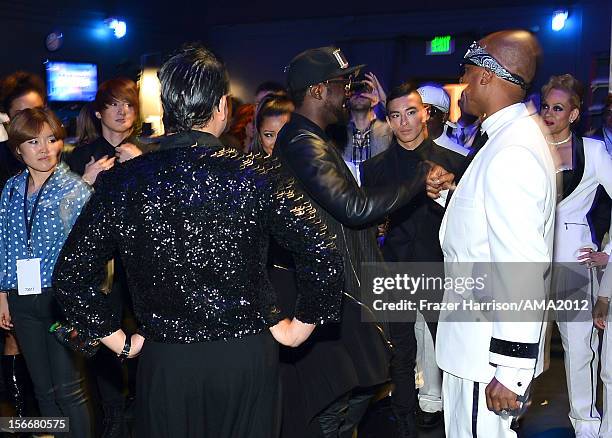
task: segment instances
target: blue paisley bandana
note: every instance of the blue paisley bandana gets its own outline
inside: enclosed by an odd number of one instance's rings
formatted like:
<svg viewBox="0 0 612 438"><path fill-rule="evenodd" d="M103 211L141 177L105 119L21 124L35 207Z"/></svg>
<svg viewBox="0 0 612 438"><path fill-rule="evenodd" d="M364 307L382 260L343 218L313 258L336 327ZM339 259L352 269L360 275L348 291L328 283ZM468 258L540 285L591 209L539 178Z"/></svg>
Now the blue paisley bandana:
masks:
<svg viewBox="0 0 612 438"><path fill-rule="evenodd" d="M477 42L474 41L469 48L464 56L463 65L468 64L478 66L490 70L497 76L502 79L510 82L521 87L521 88L526 90L529 84L520 76L512 73L507 70Z"/></svg>

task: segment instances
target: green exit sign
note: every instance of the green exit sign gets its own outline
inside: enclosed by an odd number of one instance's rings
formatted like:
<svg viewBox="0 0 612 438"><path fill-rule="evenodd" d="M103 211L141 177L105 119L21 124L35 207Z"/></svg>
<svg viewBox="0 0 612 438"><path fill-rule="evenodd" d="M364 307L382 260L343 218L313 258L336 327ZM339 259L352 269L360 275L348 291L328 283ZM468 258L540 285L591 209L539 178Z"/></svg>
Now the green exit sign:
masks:
<svg viewBox="0 0 612 438"><path fill-rule="evenodd" d="M450 54L454 52L454 42L453 38L449 35L445 35L443 36L436 36L431 40L426 42L426 55L445 55Z"/></svg>

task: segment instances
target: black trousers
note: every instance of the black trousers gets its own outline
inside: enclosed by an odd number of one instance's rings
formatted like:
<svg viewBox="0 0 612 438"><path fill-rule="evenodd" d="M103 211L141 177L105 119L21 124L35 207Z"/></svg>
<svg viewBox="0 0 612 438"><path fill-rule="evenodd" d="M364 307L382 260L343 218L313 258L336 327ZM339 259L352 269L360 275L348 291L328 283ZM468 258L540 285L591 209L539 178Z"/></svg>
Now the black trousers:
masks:
<svg viewBox="0 0 612 438"><path fill-rule="evenodd" d="M414 322L395 322L389 324L390 338L393 345L393 355L391 361L391 379L394 386L392 394L392 408L395 414L401 416L412 415L416 412L417 398L417 393L415 385L415 371L417 348Z"/></svg>
<svg viewBox="0 0 612 438"><path fill-rule="evenodd" d="M95 377L102 405L105 410L109 408L121 409L125 403L125 395L126 383L123 376L129 375L126 367L136 365L138 359L131 360L126 363L122 363L115 354L103 346L99 351L88 363L90 373ZM119 259L115 258L115 281L112 287L112 291L108 296L108 304L116 314L121 316L122 326L127 333L135 332L135 323L127 285Z"/></svg>
<svg viewBox="0 0 612 438"><path fill-rule="evenodd" d="M88 406L88 400L83 389L83 379L77 367L75 354L57 340L49 331L49 327L59 319L59 310L51 291L47 291L39 295L20 296L15 293L9 293L9 308L19 344L33 383L35 396L42 416L68 416L70 423L70 437L85 438L92 436Z"/></svg>
<svg viewBox="0 0 612 438"><path fill-rule="evenodd" d="M392 393L392 409L396 415L410 415L415 414L418 400L415 379L415 372L417 349L417 343L415 333L415 322L395 322L389 324L390 339L393 345L393 354L390 367L392 384L394 384L394 389ZM437 322L426 322L435 344L437 327Z"/></svg>
<svg viewBox="0 0 612 438"><path fill-rule="evenodd" d="M278 436L280 411L279 398L278 345L267 329L261 334L225 341L216 341L188 344L169 344L145 341L140 358L137 374L135 427L137 438L273 438Z"/></svg>
<svg viewBox="0 0 612 438"><path fill-rule="evenodd" d="M103 408L120 409L125 405L125 393L126 387L130 396L134 396L134 390L138 358L125 362L121 362L114 353L107 348L100 348L97 354L88 362L89 370L96 380ZM112 289L107 302L115 314L121 318L121 325L126 333L135 333L137 326L134 314L132 301L129 290L125 270L120 258L116 256L113 263L114 268ZM125 375L128 379L126 386Z"/></svg>

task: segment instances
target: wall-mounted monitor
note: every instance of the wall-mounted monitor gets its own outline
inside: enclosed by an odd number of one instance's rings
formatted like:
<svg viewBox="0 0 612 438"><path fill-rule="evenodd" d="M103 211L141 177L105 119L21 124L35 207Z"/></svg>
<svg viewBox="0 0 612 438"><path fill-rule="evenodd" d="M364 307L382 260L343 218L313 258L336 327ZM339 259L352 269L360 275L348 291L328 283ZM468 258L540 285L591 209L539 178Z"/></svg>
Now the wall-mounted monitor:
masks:
<svg viewBox="0 0 612 438"><path fill-rule="evenodd" d="M97 74L97 65L88 63L63 62L49 61L45 63L46 71L47 88L48 100L52 102L78 102L93 101L95 97L98 85Z"/></svg>

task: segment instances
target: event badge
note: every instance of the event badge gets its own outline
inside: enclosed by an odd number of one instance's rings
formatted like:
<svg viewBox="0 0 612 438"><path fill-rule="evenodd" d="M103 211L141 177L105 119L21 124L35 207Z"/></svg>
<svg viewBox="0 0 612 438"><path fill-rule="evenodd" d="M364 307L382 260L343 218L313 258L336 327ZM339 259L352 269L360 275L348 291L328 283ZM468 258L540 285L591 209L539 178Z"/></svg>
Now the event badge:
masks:
<svg viewBox="0 0 612 438"><path fill-rule="evenodd" d="M40 266L41 260L40 258L33 258L31 259L25 259L17 260L17 273L18 295L36 295L42 293L41 270Z"/></svg>

